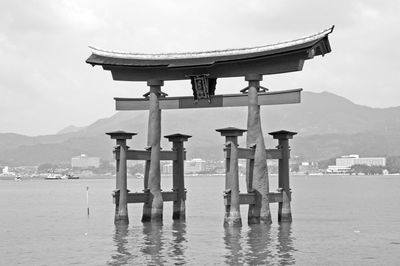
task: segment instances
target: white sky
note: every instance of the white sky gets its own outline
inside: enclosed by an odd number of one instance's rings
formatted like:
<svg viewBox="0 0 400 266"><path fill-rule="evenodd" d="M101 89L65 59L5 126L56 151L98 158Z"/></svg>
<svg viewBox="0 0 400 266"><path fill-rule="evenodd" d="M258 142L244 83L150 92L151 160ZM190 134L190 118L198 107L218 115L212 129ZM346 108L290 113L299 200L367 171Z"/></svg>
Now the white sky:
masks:
<svg viewBox="0 0 400 266"><path fill-rule="evenodd" d="M186 0L134 1L115 0L111 1L89 0L62 1L58 0L1 0L0 8L0 132L13 132L30 135L51 134L69 125L85 126L100 118L107 117L115 113L113 97L139 97L147 91L146 83L120 82L113 81L109 72L99 67L92 67L84 62L90 54L88 44L105 49L135 52L179 52L244 47L274 43L306 36L335 25L335 30L330 36L332 52L324 57L319 57L306 61L302 72L264 77L262 85L273 90L303 88L307 91L328 91L345 97L358 104L379 107L399 106L400 51L397 47L400 40L400 0L377 1L340 0L332 1L310 0L301 1L277 0L258 0L190 1ZM218 79L217 93L234 93L246 86L244 79ZM190 82L166 82L162 90L173 96L191 94Z"/></svg>

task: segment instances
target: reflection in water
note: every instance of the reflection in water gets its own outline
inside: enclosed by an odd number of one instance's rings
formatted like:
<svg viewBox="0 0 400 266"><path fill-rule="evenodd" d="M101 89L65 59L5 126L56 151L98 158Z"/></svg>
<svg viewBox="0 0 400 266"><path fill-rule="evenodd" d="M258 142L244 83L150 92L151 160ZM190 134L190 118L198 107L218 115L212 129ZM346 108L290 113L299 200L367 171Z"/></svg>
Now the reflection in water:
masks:
<svg viewBox="0 0 400 266"><path fill-rule="evenodd" d="M163 252L164 241L162 240L163 234L163 227L161 224L147 223L143 223L143 232L144 242L141 248L143 255L147 258L149 262L159 265L163 263L166 258L160 254Z"/></svg>
<svg viewBox="0 0 400 266"><path fill-rule="evenodd" d="M130 258L131 257L131 253L129 251L127 247L128 241L127 237L129 232L128 225L126 224L117 224L115 228L115 233L113 237L113 240L117 248L117 252L111 256L112 258L111 262L107 263L110 265L117 265L126 264Z"/></svg>
<svg viewBox="0 0 400 266"><path fill-rule="evenodd" d="M296 250L293 246L293 240L291 228L291 223L280 223L280 225L278 231L278 244L277 246L278 254L280 265L290 265L295 263L295 258L294 260L293 254Z"/></svg>
<svg viewBox="0 0 400 266"><path fill-rule="evenodd" d="M273 261L273 254L271 251L271 226L263 224L255 224L251 225L247 234L247 243L249 247L249 250L246 255L246 260L247 264L254 265L260 265L258 264L268 265L267 263Z"/></svg>
<svg viewBox="0 0 400 266"><path fill-rule="evenodd" d="M144 226L128 228L128 225L116 225L113 239L116 249L107 265L160 265L167 264L182 265L187 264L187 260L185 256L185 250L187 249L186 230L186 226L184 222L173 222L172 227L166 227L160 224L145 223Z"/></svg>
<svg viewBox="0 0 400 266"><path fill-rule="evenodd" d="M186 232L186 224L183 222L176 221L173 223L172 230L172 238L173 236L172 243L173 243L171 248L172 250L172 254L168 254L175 260L175 265L182 265L186 264L187 261L185 256L185 252L184 252L187 247Z"/></svg>
<svg viewBox="0 0 400 266"><path fill-rule="evenodd" d="M167 226L159 224L146 223L140 226L128 227L128 225L116 225L113 240L116 249L107 265L185 265L193 262L193 258L188 258L189 246L192 250L196 249L196 245L190 246L191 243L187 240L187 231L185 222L175 222L171 225ZM283 223L276 225L252 225L244 228L230 227L225 227L223 237L224 247L220 250L215 250L217 255L220 251L223 255L221 262L227 265L290 265L295 264L295 259L294 254L296 250L294 247L294 240L290 223ZM209 257L204 259L212 264L216 258ZM204 250L205 258L209 250Z"/></svg>
<svg viewBox="0 0 400 266"><path fill-rule="evenodd" d="M247 234L242 232L241 228L225 228L224 240L225 248L228 252L225 256L225 263L228 265L241 265L245 264L250 265L290 265L295 264L295 260L293 254L296 250L293 246L293 240L290 223L281 223L277 229L277 231L269 225L250 225Z"/></svg>
<svg viewBox="0 0 400 266"><path fill-rule="evenodd" d="M225 227L224 241L225 243L226 248L229 252L225 257L225 261L227 265L238 265L243 264L242 261L243 257L241 243L241 227Z"/></svg>

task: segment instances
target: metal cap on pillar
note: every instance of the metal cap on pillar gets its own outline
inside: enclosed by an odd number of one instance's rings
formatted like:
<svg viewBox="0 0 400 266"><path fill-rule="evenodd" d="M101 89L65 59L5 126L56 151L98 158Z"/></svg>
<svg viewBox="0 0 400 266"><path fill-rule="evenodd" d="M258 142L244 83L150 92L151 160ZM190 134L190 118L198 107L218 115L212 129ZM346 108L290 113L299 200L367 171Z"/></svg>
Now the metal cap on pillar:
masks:
<svg viewBox="0 0 400 266"><path fill-rule="evenodd" d="M221 134L221 136L229 137L233 137L236 136L236 137L244 135L242 134L248 130L242 129L241 129L233 127L225 127L227 128L217 129L215 130Z"/></svg>
<svg viewBox="0 0 400 266"><path fill-rule="evenodd" d="M263 80L263 76L260 74L246 74L245 77L245 81L261 81Z"/></svg>
<svg viewBox="0 0 400 266"><path fill-rule="evenodd" d="M267 134L274 136L272 137L275 139L292 139L295 134L296 136L297 132L293 132L284 130L278 130L280 131L271 132Z"/></svg>
<svg viewBox="0 0 400 266"><path fill-rule="evenodd" d="M215 130L221 134L221 136L225 136L226 143L227 142L231 141L236 144L237 144L237 141L238 137L244 135L242 134L248 130L246 130L233 127L226 127L228 128L217 129Z"/></svg>
<svg viewBox="0 0 400 266"><path fill-rule="evenodd" d="M177 133L175 134L173 134L164 136L164 138L166 138L169 140L167 141L174 142L182 142L189 141L187 140L193 136Z"/></svg>
<svg viewBox="0 0 400 266"><path fill-rule="evenodd" d="M164 85L164 81L162 80L148 80L147 83L148 86L162 86Z"/></svg>
<svg viewBox="0 0 400 266"><path fill-rule="evenodd" d="M121 140L132 139L133 136L137 135L137 133L123 131L121 130L117 130L119 131L115 131L106 133L108 135L113 139Z"/></svg>

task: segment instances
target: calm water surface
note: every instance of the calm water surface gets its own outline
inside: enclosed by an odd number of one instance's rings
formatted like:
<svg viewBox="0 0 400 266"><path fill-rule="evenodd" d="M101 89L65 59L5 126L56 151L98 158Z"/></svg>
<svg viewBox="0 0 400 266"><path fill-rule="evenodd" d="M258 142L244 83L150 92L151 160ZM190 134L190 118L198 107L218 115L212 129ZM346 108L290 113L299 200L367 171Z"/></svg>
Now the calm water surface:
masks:
<svg viewBox="0 0 400 266"><path fill-rule="evenodd" d="M244 227L226 230L223 226L223 209L222 193L224 186L224 177L197 176L185 179L188 191L186 223L173 223L172 218L172 203L164 203L164 222L162 226L144 225L140 222L142 205L129 205L130 226L115 227L113 223L113 207L111 194L116 182L110 179L72 180L49 181L45 180L0 181L0 265L197 265L400 265L400 176L291 176L291 185L293 192L292 208L294 221L290 224L277 224L277 205L271 204L274 223L270 226L247 226L247 206L241 206ZM129 179L128 186L131 191L141 191L143 180ZM171 189L171 178L162 178L163 190ZM89 197L90 217L86 211L86 189L89 185ZM270 177L271 191L276 188L276 177ZM241 191L245 190L245 184L241 183Z"/></svg>

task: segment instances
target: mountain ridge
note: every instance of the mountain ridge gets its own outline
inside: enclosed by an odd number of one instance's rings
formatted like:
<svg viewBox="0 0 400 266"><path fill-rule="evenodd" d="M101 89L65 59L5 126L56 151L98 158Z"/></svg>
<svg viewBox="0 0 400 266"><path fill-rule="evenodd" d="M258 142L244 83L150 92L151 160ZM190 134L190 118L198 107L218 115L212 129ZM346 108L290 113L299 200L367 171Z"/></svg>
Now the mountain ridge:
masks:
<svg viewBox="0 0 400 266"><path fill-rule="evenodd" d="M306 160L314 160L325 159L350 153L359 153L364 156L375 155L400 155L400 138L395 133L400 131L400 107L376 108L358 105L343 97L329 92L314 93L303 91L301 104L266 106L261 107L261 124L268 148L277 145L267 133L277 130L284 129L300 133L291 141L292 154L301 156ZM73 132L66 130L60 134L32 137L11 133L0 133L0 161L12 164L25 164L29 165L47 162L69 162L71 157L83 153L93 156L98 156L106 160L112 160L112 148L115 143L104 134L109 131L124 130L138 133L128 145L136 149L143 149L146 145L148 111L126 111L116 113L110 117L100 119L89 125ZM175 133L189 134L193 136L185 145L188 152L188 158L199 157L211 159L222 159L222 149L223 139L214 129L232 126L246 129L247 119L247 107L232 107L230 108L213 108L178 110L162 110L162 136ZM169 150L171 145L162 137L162 147ZM245 136L239 139L240 146L244 146Z"/></svg>

